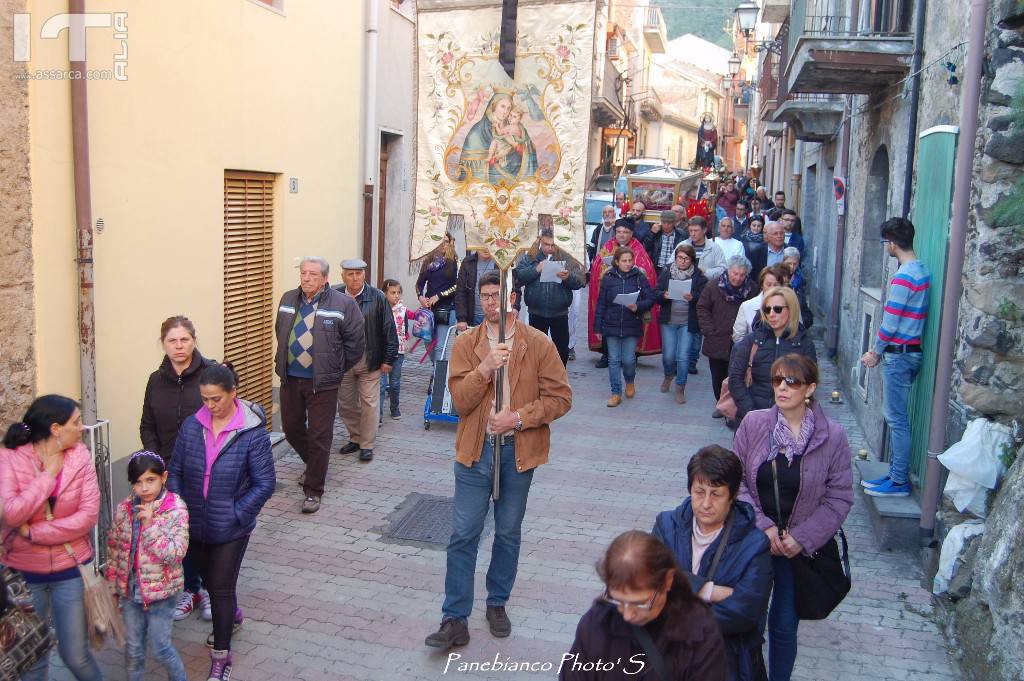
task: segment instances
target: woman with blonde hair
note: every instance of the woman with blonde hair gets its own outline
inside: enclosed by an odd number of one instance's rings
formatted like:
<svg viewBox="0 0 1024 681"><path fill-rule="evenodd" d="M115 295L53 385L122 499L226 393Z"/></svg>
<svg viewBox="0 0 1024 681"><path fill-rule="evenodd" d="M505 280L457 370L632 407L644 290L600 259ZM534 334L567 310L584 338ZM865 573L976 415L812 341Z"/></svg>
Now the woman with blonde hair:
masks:
<svg viewBox="0 0 1024 681"><path fill-rule="evenodd" d="M741 420L751 410L770 408L774 403L771 368L774 361L788 354L804 355L817 362L815 347L800 319L800 305L796 294L790 287L778 286L765 291L761 309L750 333L733 347L730 357L729 370L729 390L737 406L737 419Z"/></svg>

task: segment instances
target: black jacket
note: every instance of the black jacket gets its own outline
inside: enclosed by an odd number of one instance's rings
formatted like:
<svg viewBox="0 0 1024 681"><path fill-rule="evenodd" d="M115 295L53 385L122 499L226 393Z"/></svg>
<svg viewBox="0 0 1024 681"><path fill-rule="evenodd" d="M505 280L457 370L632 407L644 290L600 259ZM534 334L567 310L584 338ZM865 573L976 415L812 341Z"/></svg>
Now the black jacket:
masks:
<svg viewBox="0 0 1024 681"><path fill-rule="evenodd" d="M713 578L714 585L729 587L735 590L730 597L710 607L719 625L725 644L729 681L760 681L766 676L761 648L763 640L759 627L760 620L767 611L773 580L773 573L769 539L756 525L756 513L749 503L737 500L733 504L733 525ZM694 591L699 591L708 580L707 575L721 541L721 536L708 547L702 558L696 574L692 573L692 541L694 516L690 501L688 497L678 508L658 514L652 533L671 549Z"/></svg>
<svg viewBox="0 0 1024 681"><path fill-rule="evenodd" d="M207 367L217 363L213 360L206 359L195 348L190 364L179 377L174 370L169 358L165 356L158 370L151 374L146 386L140 427L140 437L144 448L161 455L165 461L170 461L181 424L202 406L198 385L200 374Z"/></svg>
<svg viewBox="0 0 1024 681"><path fill-rule="evenodd" d="M697 313L697 304L707 283L707 279L698 267L694 266L694 273L691 279L692 283L691 293L692 299L689 303L687 326L687 331L691 333L700 333L700 328ZM671 312L671 305L683 302L664 299L664 294L668 289L668 283L670 276L670 268L665 268L659 275L654 293L656 302L660 306L659 323L664 324L669 323Z"/></svg>
<svg viewBox="0 0 1024 681"><path fill-rule="evenodd" d="M577 261L560 249L556 249L551 259L565 262L568 275L565 280L558 282L540 282L541 275L536 268L538 263L547 258L539 249L535 252L530 251L522 255L514 270L514 274L517 285L524 287L524 298L530 312L540 317L555 317L566 316L573 301L573 291L580 289L586 284L582 268Z"/></svg>
<svg viewBox="0 0 1024 681"><path fill-rule="evenodd" d="M352 297L325 285L315 317L313 332L313 373L314 389L330 389L339 385L344 373L362 359L365 348L364 325L359 306ZM280 301L275 324L275 333L278 343L275 361L275 370L282 383L288 381L287 360L289 336L295 323L295 316L299 308L302 291L298 288L284 294Z"/></svg>
<svg viewBox="0 0 1024 681"><path fill-rule="evenodd" d="M734 346L730 355L729 374L729 391L736 403L738 411L737 418L742 419L749 412L756 409L765 409L774 405L774 393L771 381L771 366L776 359L792 353L803 355L817 362L815 344L806 334L806 330L801 323L795 335L777 338L772 330L758 318L754 323L752 332ZM752 366L752 382L749 388L745 384L746 369L752 346L755 342L758 346Z"/></svg>
<svg viewBox="0 0 1024 681"><path fill-rule="evenodd" d="M462 262L458 273L456 289L454 296L454 305L457 321L472 325L475 310L477 275L479 260L479 252L471 252Z"/></svg>
<svg viewBox="0 0 1024 681"><path fill-rule="evenodd" d="M594 319L594 332L608 336L625 337L642 337L643 331L642 313L652 308L654 303L653 292L643 271L635 267L628 273L623 274L614 265L601 279ZM614 299L618 294L629 294L640 291L637 303L637 311L633 312L625 306L613 303Z"/></svg>
<svg viewBox="0 0 1024 681"><path fill-rule="evenodd" d="M659 230L658 234L651 231L644 236L642 244L650 257L657 271L660 273L662 269L658 265L658 261L660 253L662 234ZM689 238L687 233L677 228L673 230L674 236L672 247L673 251L677 245Z"/></svg>
<svg viewBox="0 0 1024 681"><path fill-rule="evenodd" d="M368 371L376 371L383 364L394 365L398 354L398 339L392 311L383 292L365 283L363 290L355 298L364 321L366 365ZM344 284L335 288L344 295L351 298L345 291Z"/></svg>
<svg viewBox="0 0 1024 681"><path fill-rule="evenodd" d="M598 599L583 616L577 627L575 638L569 653L572 657L562 663L559 673L559 681L654 681L658 677L631 628L614 606ZM662 635L652 637L664 660L667 675L671 681L725 681L726 663L724 647L718 625L707 607L698 602L689 606L685 615L686 626L679 634L671 638L662 631ZM607 663L613 663L610 668L598 670L593 667L599 659Z"/></svg>

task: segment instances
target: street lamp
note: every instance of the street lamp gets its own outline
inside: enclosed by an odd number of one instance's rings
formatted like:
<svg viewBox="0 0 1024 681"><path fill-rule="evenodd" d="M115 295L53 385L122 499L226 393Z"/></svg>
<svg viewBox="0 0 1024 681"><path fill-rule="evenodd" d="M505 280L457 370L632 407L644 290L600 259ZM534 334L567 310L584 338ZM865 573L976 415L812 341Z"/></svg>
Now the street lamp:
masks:
<svg viewBox="0 0 1024 681"><path fill-rule="evenodd" d="M740 28L743 32L748 38L750 34L754 29L758 19L759 9L757 2L750 0L745 0L736 7L735 12L736 18Z"/></svg>
<svg viewBox="0 0 1024 681"><path fill-rule="evenodd" d="M735 78L738 74L742 63L740 57L734 52L731 56L728 61L728 71L731 77Z"/></svg>

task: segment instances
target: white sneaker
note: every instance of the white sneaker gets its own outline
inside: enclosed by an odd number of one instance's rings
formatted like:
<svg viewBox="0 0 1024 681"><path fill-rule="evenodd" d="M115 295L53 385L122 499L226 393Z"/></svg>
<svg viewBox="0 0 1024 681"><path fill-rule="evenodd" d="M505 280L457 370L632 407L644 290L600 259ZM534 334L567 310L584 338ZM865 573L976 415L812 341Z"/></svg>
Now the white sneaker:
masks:
<svg viewBox="0 0 1024 681"><path fill-rule="evenodd" d="M173 613L173 620L178 621L186 619L195 609L198 604L198 600L197 595L185 589L181 595Z"/></svg>
<svg viewBox="0 0 1024 681"><path fill-rule="evenodd" d="M212 615L211 602L209 594L205 589L200 589L198 596L199 596L201 603L201 618L208 621L212 620Z"/></svg>

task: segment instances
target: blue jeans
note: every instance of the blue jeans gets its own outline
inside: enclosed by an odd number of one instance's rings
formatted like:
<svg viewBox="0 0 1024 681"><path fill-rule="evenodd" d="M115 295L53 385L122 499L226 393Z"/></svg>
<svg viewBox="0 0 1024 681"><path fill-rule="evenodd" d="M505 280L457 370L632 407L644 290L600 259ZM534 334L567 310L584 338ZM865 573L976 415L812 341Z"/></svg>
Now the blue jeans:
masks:
<svg viewBox="0 0 1024 681"><path fill-rule="evenodd" d="M144 681L146 677L145 668L147 637L151 643L154 656L166 669L169 681L187 681L187 675L181 659L172 641L173 612L179 595L149 604L148 611L140 604L128 599L121 599L126 632L125 658L128 681Z"/></svg>
<svg viewBox="0 0 1024 681"><path fill-rule="evenodd" d="M383 417L385 397L386 392L390 395L390 407L391 413L399 412L399 399L400 393L402 368L404 361L404 354L398 354L396 359L389 374L380 373L380 416Z"/></svg>
<svg viewBox="0 0 1024 681"><path fill-rule="evenodd" d="M795 602L795 585L790 560L784 557L772 556L774 575L774 582L768 616L769 664L769 681L790 681L797 654L797 633L799 622Z"/></svg>
<svg viewBox="0 0 1024 681"><path fill-rule="evenodd" d="M687 382L692 335L687 328L687 324L660 324L662 347L662 357L664 376L669 377L674 374L676 385L685 386Z"/></svg>
<svg viewBox="0 0 1024 681"><path fill-rule="evenodd" d="M49 620L56 631L58 642L57 648L61 658L77 681L102 681L102 674L89 648L83 595L84 591L82 578L77 576L71 579L48 583L29 583L33 606L41 617ZM45 681L48 676L49 655L45 655L21 676L22 681Z"/></svg>
<svg viewBox="0 0 1024 681"><path fill-rule="evenodd" d="M699 360L703 336L700 332L691 334L691 342L689 352L689 369L696 369Z"/></svg>
<svg viewBox="0 0 1024 681"><path fill-rule="evenodd" d="M637 363L636 352L638 337L632 336L621 337L617 336L603 336L607 343L608 353L608 365L611 391L613 395L621 395L623 389L622 385L623 377L626 384L631 384L635 381Z"/></svg>
<svg viewBox="0 0 1024 681"><path fill-rule="evenodd" d="M889 428L889 440L891 460L889 476L894 483L903 484L908 483L912 441L909 417L909 402L912 385L921 367L923 357L921 353L882 353L883 392L883 414Z"/></svg>
<svg viewBox="0 0 1024 681"><path fill-rule="evenodd" d="M443 619L454 618L467 622L472 610L474 593L474 581L478 548L492 493L493 449L489 435L484 442L480 460L470 467L454 462L455 490L453 504L453 532L447 548L447 567L445 583L445 598L442 608ZM534 470L522 472L517 471L514 446L509 437L509 444L502 446L500 497L494 504L494 536L491 559L486 578L487 595L486 604L490 606L503 606L508 600L516 577L521 543L521 529Z"/></svg>
<svg viewBox="0 0 1024 681"><path fill-rule="evenodd" d="M449 327L455 324L455 317L454 308L452 308L447 315L436 315L434 322L435 323L434 336L436 342L431 353L431 362L436 361L439 355L443 359L441 354L447 335Z"/></svg>

